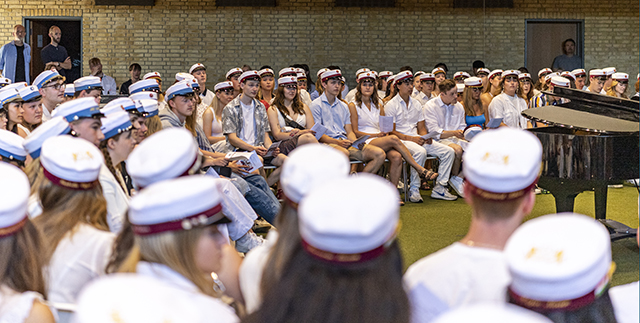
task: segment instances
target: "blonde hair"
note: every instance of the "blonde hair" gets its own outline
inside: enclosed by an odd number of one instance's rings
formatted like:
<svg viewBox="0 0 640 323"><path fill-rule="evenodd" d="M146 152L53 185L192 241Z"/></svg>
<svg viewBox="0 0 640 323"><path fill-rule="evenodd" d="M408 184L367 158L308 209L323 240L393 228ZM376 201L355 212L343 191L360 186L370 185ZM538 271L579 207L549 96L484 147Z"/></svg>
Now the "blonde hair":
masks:
<svg viewBox="0 0 640 323"><path fill-rule="evenodd" d="M0 239L0 284L5 285L17 292L35 291L46 297L46 285L42 271L44 266L43 247L43 243L41 239L41 234L28 218L24 226L12 235Z"/></svg>
<svg viewBox="0 0 640 323"><path fill-rule="evenodd" d="M40 159L39 157L32 160L30 164L26 166L25 171L27 175L30 185L30 195L37 194L37 188L41 186L44 176L42 171L42 167L40 163Z"/></svg>
<svg viewBox="0 0 640 323"><path fill-rule="evenodd" d="M483 109L483 105L481 100L479 97L477 100L473 100L472 95L472 88L470 87L465 87L462 96L463 97L462 102L463 108L464 106L465 114L468 116L475 116L476 112L474 109L474 104L476 104ZM482 114L483 116L484 114L484 110Z"/></svg>
<svg viewBox="0 0 640 323"><path fill-rule="evenodd" d="M161 121L158 115L157 115L150 117L146 118L144 122L147 127L146 137L148 137L157 132L158 132L163 129Z"/></svg>
<svg viewBox="0 0 640 323"><path fill-rule="evenodd" d="M618 96L618 94L615 90L615 88L619 83L618 81L614 80L613 80L610 88L606 89L606 94L610 96L624 98L626 99L627 98L626 94L629 87L627 83L627 86L624 92Z"/></svg>

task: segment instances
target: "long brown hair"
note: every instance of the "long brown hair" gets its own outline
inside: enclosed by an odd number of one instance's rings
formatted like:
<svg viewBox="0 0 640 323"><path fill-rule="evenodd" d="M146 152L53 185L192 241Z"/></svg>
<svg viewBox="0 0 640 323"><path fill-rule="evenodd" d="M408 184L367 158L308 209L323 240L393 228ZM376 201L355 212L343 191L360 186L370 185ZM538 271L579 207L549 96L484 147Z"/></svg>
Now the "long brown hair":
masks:
<svg viewBox="0 0 640 323"><path fill-rule="evenodd" d="M105 164L113 176L119 184L119 186L123 189L125 193L128 191L126 187L123 187L121 181L117 180L120 176L116 171L122 172L121 166L120 164L114 165L113 164L110 154L108 150L107 145L108 141L112 139L117 142L121 136L126 133L130 133L130 131L125 132L119 133L110 138L101 141L99 147L104 157Z"/></svg>
<svg viewBox="0 0 640 323"><path fill-rule="evenodd" d="M107 214L106 202L100 185L88 190L77 191L64 188L54 184L41 174L42 182L38 189L38 193L44 212L33 221L43 234L44 243L43 248L45 264L49 262L59 243L67 233L72 232L76 225L82 223L90 225L101 230L108 231L108 227L106 218ZM41 168L40 172L44 172Z"/></svg>
<svg viewBox="0 0 640 323"><path fill-rule="evenodd" d="M487 80L488 84L488 86L484 89L482 93L489 93L493 94L491 91L491 90L493 86L491 83L491 79L492 79L498 76L493 76L493 77ZM503 82L502 79L498 86L499 90L496 95L501 93L503 89L502 84L503 86Z"/></svg>
<svg viewBox="0 0 640 323"><path fill-rule="evenodd" d="M462 104L465 110L465 114L468 116L475 116L476 112L474 109L474 105L476 105L482 108L483 108L483 105L479 97L477 100L473 100L472 88L470 87L465 87L465 88L462 95L463 97ZM484 110L483 113L484 115Z"/></svg>
<svg viewBox="0 0 640 323"><path fill-rule="evenodd" d="M43 172L41 170L42 167L40 163L40 159L39 157L32 160L30 164L26 166L25 171L29 181L30 187L30 195L37 194L37 188L41 186L42 178L44 178Z"/></svg>
<svg viewBox="0 0 640 323"><path fill-rule="evenodd" d="M374 82L374 89L372 94L370 98L370 102L374 104L376 108L380 109L382 105L382 101L379 97L375 86L375 79ZM362 93L361 86L362 82L358 82L358 84L356 88L357 90L355 96L355 100L358 106L362 104Z"/></svg>
<svg viewBox="0 0 640 323"><path fill-rule="evenodd" d="M28 291L34 291L40 293L46 298L46 286L42 270L44 265L43 248L43 243L41 239L41 234L28 218L23 227L14 234L0 239L0 283L7 286L13 290L20 293Z"/></svg>
<svg viewBox="0 0 640 323"><path fill-rule="evenodd" d="M163 129L161 121L158 115L156 115L151 117L147 117L144 122L147 127L146 137L148 137L157 132Z"/></svg>
<svg viewBox="0 0 640 323"><path fill-rule="evenodd" d="M528 93L524 94L522 89L523 89L522 83L523 85L523 80L520 80L519 78L519 88L521 89L520 93L521 92L520 96L529 104L530 100L533 96L534 88L533 89L533 84L531 79L528 79L530 84L530 88Z"/></svg>
<svg viewBox="0 0 640 323"><path fill-rule="evenodd" d="M285 104L284 86L278 86L275 97L271 105L274 106L284 115L289 115L289 112ZM296 90L295 96L292 101L292 109L295 113L304 115L305 114L302 101L301 102L299 94Z"/></svg>

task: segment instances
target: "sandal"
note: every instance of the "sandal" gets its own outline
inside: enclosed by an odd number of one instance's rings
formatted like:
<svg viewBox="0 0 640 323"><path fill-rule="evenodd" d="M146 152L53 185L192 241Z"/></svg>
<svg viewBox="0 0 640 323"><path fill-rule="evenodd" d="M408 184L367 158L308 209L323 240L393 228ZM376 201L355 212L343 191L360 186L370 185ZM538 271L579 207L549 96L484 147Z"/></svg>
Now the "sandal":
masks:
<svg viewBox="0 0 640 323"><path fill-rule="evenodd" d="M425 169L419 176L423 179L429 181L434 180L438 177L438 173L436 173L430 170Z"/></svg>
<svg viewBox="0 0 640 323"><path fill-rule="evenodd" d="M405 204L405 203L401 198L399 201L399 206L404 206Z"/></svg>
<svg viewBox="0 0 640 323"><path fill-rule="evenodd" d="M420 190L430 190L431 188L431 187L427 181L423 180L421 182Z"/></svg>

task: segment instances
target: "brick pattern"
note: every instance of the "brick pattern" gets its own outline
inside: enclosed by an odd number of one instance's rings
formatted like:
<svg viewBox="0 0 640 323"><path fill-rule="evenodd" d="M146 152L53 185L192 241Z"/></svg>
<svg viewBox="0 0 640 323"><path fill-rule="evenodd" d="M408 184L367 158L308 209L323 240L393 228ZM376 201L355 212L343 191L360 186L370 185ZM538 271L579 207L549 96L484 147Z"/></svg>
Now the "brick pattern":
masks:
<svg viewBox="0 0 640 323"><path fill-rule="evenodd" d="M452 73L458 70L470 70L472 60L483 59L489 68L518 68L524 64L525 19L583 19L585 23L585 68L613 66L634 76L638 70L639 34L638 1L624 0L612 2L592 0L515 0L515 9L453 9L451 0L398 0L395 8L334 8L332 0L279 0L276 8L249 8L215 7L214 0L157 0L154 7L114 6L95 6L93 0L45 0L36 2L16 0L7 0L0 3L0 30L6 31L0 38L1 43L11 41L10 29L25 16L73 16L83 18L83 70L89 74L88 59L95 56L101 58L106 73L115 77L118 85L128 79L128 65L136 61L143 66L143 73L154 70L169 78L178 72L186 71L191 64L201 62L208 67L209 87L221 80L229 68L248 64L254 68L269 64L276 70L294 63L308 63L312 71L331 64L341 66L350 86L354 85L354 72L364 66L377 70L397 70L404 65L410 65L416 70L429 70L438 62L445 62Z"/></svg>

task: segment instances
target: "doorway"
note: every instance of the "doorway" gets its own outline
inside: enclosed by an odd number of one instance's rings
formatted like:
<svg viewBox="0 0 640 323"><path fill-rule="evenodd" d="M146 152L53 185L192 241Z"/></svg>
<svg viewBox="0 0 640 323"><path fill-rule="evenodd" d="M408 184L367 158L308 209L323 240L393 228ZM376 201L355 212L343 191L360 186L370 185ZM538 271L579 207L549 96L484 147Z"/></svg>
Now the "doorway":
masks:
<svg viewBox="0 0 640 323"><path fill-rule="evenodd" d="M555 57L563 54L562 47L562 43L566 40L572 38L576 43L574 55L580 57L584 68L584 20L551 20L529 19L525 21L525 64L535 82L537 79L537 74L539 70L546 67L551 68Z"/></svg>
<svg viewBox="0 0 640 323"><path fill-rule="evenodd" d="M61 40L59 44L66 49L72 63L72 69L65 71L66 83L71 83L81 76L82 62L82 17L25 17L23 20L27 32L25 40L31 47L31 59L30 68L32 80L43 71L45 66L40 55L42 48L46 46L50 43L50 37L48 36L49 28L54 25L59 27L62 32Z"/></svg>

